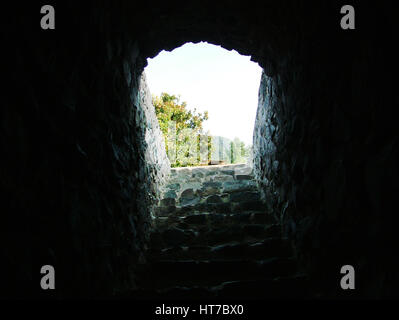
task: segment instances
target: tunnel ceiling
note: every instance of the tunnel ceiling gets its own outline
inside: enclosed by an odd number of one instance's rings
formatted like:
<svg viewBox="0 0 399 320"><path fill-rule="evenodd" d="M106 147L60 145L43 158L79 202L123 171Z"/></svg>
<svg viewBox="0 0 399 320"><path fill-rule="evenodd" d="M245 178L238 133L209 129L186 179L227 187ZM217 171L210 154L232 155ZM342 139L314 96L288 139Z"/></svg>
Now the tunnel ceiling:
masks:
<svg viewBox="0 0 399 320"><path fill-rule="evenodd" d="M181 4L171 4L167 2L156 5L149 3L147 7L141 7L139 11L133 3L128 3L121 10L128 32L139 39L140 55L144 58L152 58L163 50L171 51L187 42L195 42L205 41L215 45L219 45L228 50L234 49L243 55L250 55L252 60L259 63L268 75L274 74L276 69L284 65L284 57L296 50L300 46L312 51L310 44L322 33L332 29L336 22L331 20L337 17L331 12L338 12L339 6L335 4L329 4L318 2L313 3L300 1L263 1L262 3L249 5L245 2L232 3L227 1L192 1Z"/></svg>

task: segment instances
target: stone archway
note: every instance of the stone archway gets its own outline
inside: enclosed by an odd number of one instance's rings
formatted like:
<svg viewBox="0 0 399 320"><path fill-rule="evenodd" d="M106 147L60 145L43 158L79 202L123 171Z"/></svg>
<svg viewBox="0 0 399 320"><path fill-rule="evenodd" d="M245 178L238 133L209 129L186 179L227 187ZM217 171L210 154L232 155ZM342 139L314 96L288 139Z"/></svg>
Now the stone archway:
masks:
<svg viewBox="0 0 399 320"><path fill-rule="evenodd" d="M351 260L369 280L358 293L368 296L393 295L396 279L386 279L384 274L395 270L396 264L388 253L378 248L392 243L395 221L390 205L394 203L397 155L396 122L379 110L395 104L394 71L395 51L388 50L394 41L393 10L387 10L376 17L377 6L357 5L362 27L351 33L345 33L339 26L339 3L305 3L289 0L282 2L268 1L260 6L233 5L229 2L191 2L183 5L147 3L139 6L132 1L60 4L57 10L56 33L50 35L30 27L38 24L34 5L15 11L22 15L9 23L10 86L23 95L11 95L11 89L5 96L7 102L18 107L2 110L3 149L8 149L2 174L2 188L7 197L5 231L2 235L8 247L5 251L5 270L21 270L4 288L6 294L38 294L34 277L42 264L54 264L59 275L59 296L108 295L135 285L129 266L136 263L145 244L148 221L145 208L152 198L138 199L139 186L152 177L144 161L145 147L140 123L139 79L147 58L154 56L163 49L172 49L188 41L207 41L252 57L265 71L262 81L257 123L258 155L255 160L257 174L274 215L284 224L286 234L292 238L303 266L318 279L325 280L320 286L332 295L336 295L335 278L340 266ZM375 267L363 261L380 261ZM152 184L148 183L148 195L152 194ZM374 26L363 21L377 21Z"/></svg>

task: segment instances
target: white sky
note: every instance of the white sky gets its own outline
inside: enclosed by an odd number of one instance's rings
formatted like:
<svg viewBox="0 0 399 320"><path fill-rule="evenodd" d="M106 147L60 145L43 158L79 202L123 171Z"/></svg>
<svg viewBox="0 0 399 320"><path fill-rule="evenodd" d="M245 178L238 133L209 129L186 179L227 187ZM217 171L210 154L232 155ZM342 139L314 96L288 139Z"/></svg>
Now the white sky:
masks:
<svg viewBox="0 0 399 320"><path fill-rule="evenodd" d="M151 93L159 96L163 92L181 96L180 101L186 101L189 109L196 109L200 112L207 110L209 114L209 120L204 122L204 129L209 130L211 135L222 136L231 139L238 138L248 144L252 144L252 138L258 100L258 92L262 69L255 63L251 61L249 56L242 56L234 50L230 51L226 50L221 47L202 42L197 44L188 43L170 52L163 51L152 59L148 59L148 65L145 69L147 80Z"/></svg>

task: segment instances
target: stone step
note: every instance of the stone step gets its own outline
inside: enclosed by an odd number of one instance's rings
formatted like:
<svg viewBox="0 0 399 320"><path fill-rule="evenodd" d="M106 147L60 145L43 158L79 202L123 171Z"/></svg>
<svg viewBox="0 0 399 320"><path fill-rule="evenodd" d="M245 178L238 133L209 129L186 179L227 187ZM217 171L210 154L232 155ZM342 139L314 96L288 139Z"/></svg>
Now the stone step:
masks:
<svg viewBox="0 0 399 320"><path fill-rule="evenodd" d="M120 293L115 297L119 298L134 299L135 301L140 300L148 301L149 300L160 300L165 301L179 299L177 300L194 299L207 299L216 298L216 292L212 291L208 288L204 287L186 287L172 286L172 287L161 289L142 288L126 292Z"/></svg>
<svg viewBox="0 0 399 320"><path fill-rule="evenodd" d="M249 244L248 243L224 244L212 247L211 251L212 257L231 258L248 257L250 258L259 259L267 257L290 257L292 254L292 249L289 241L285 240L281 238L268 238L261 241Z"/></svg>
<svg viewBox="0 0 399 320"><path fill-rule="evenodd" d="M311 298L309 290L309 281L306 275L302 274L293 274L293 275L268 279L263 279L244 281L231 281L209 287L203 286L193 286L189 287L183 286L176 286L159 289L140 289L125 293L122 297L141 299L158 299L164 301L178 299L178 300L195 299L204 299L211 300L216 299L220 301L220 299L239 300L290 299L306 299Z"/></svg>
<svg viewBox="0 0 399 320"><path fill-rule="evenodd" d="M257 280L288 276L294 274L296 270L296 263L294 259L290 258L271 258L269 259L252 261L240 260L221 260L217 261L211 260L205 260L201 261L195 260L180 261L168 260L163 260L143 265L138 280L139 287L146 288L165 288L175 286L199 286L197 285L209 286L216 285L228 281L242 281Z"/></svg>
<svg viewBox="0 0 399 320"><path fill-rule="evenodd" d="M217 181L199 182L198 181L190 183L191 182L172 183L164 187L159 205L165 206L164 202L168 203L174 200L175 204L190 205L202 202L205 202L208 196L216 195L229 194L233 192L238 192L259 191L255 181L250 179L245 180L245 175L240 175L240 180L234 179L230 176L222 176ZM227 179L229 177L232 179Z"/></svg>
<svg viewBox="0 0 399 320"><path fill-rule="evenodd" d="M216 175L226 175L245 174L249 175L253 172L252 168L245 164L234 164L230 165L208 166L195 167L172 168L170 172L170 179L182 179L197 178L199 179Z"/></svg>
<svg viewBox="0 0 399 320"><path fill-rule="evenodd" d="M309 282L307 276L303 275L293 275L271 279L267 279L243 281L233 281L224 283L218 286L213 287L209 290L213 292L215 297L226 299L260 299L304 299L309 297Z"/></svg>
<svg viewBox="0 0 399 320"><path fill-rule="evenodd" d="M164 230L155 231L150 234L150 248L158 248L172 246L188 245L193 243L198 236L198 232L194 232L193 230L187 229L183 229L175 227L171 227Z"/></svg>
<svg viewBox="0 0 399 320"><path fill-rule="evenodd" d="M176 246L150 251L148 255L148 261L165 260L208 260L231 259L237 259L241 258L252 259L260 259L270 257L288 257L292 256L292 250L290 244L287 240L279 238L268 238L263 240L250 242L222 244L215 246L188 246L190 247Z"/></svg>
<svg viewBox="0 0 399 320"><path fill-rule="evenodd" d="M308 299L312 297L309 291L309 281L307 276L303 274L295 274L288 276L269 279L263 279L243 281L229 281L212 287L200 286L193 286L189 287L181 286L176 286L160 289L141 289L124 293L122 297L130 298L134 297L137 299L158 299L164 301L178 299L178 300L195 299L204 299L211 300L216 299L241 300L288 299Z"/></svg>
<svg viewBox="0 0 399 320"><path fill-rule="evenodd" d="M162 230L155 231L150 234L150 247L154 249L175 246L210 245L214 245L226 243L259 240L271 237L281 237L281 226L274 224L270 225L256 224L238 224L223 228L219 227L210 228L206 226L202 228L190 229L191 228L185 229L173 227Z"/></svg>
<svg viewBox="0 0 399 320"><path fill-rule="evenodd" d="M172 205L170 206L162 206L156 208L156 217L167 217L172 215L179 216L183 216L196 213L234 213L242 211L250 211L248 210L263 212L267 213L267 208L265 204L260 200L254 200L249 194L246 201L233 202L227 201L228 202L221 201L219 202L212 198L212 202L204 203L198 203L189 205L179 206Z"/></svg>
<svg viewBox="0 0 399 320"><path fill-rule="evenodd" d="M202 177L196 176L189 176L184 178L182 177L173 177L168 180L168 184L178 184L182 187L180 189L181 191L183 186L197 186L196 182L197 183L201 183L203 184L211 182L219 182L238 181L249 180L253 180L256 178L251 174L236 174L232 171L227 171L223 172L220 172L206 175Z"/></svg>
<svg viewBox="0 0 399 320"><path fill-rule="evenodd" d="M246 224L241 225L234 225L228 228L222 228L206 230L201 230L195 239L195 243L205 244L210 245L214 245L238 241L238 242L256 240L264 239L270 237L281 237L281 230L280 226L276 225L247 224Z"/></svg>
<svg viewBox="0 0 399 320"><path fill-rule="evenodd" d="M206 213L190 214L186 216L177 216L159 217L153 221L155 226L158 230L163 230L172 227L179 227L183 229L198 227L209 226L207 227L226 226L238 223L240 224L245 223L272 224L275 222L275 218L271 215L255 211L246 211L242 212L238 212L229 214L213 213Z"/></svg>

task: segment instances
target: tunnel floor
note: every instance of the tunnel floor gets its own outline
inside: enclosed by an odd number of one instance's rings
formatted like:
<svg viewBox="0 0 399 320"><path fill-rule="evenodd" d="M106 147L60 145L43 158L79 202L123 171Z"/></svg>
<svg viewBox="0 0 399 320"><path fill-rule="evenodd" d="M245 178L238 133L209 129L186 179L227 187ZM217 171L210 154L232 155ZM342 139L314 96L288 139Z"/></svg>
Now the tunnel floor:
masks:
<svg viewBox="0 0 399 320"><path fill-rule="evenodd" d="M289 240L281 236L281 227L265 209L251 169L244 164L233 165L172 169L171 178L166 186L158 208L158 215L155 219L155 227L151 235L151 242L146 261L136 269L139 289L129 294L141 298L181 299L188 298L226 298L249 299L280 298L302 298L307 297L308 280L306 275L299 272Z"/></svg>

